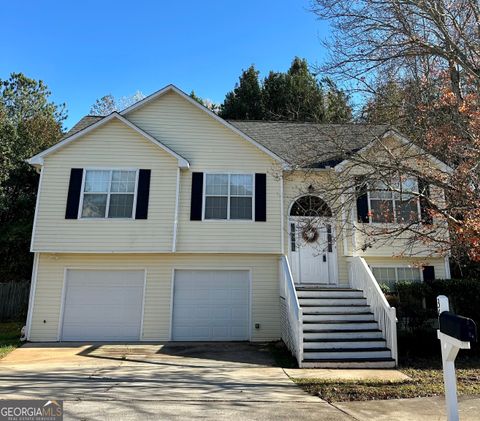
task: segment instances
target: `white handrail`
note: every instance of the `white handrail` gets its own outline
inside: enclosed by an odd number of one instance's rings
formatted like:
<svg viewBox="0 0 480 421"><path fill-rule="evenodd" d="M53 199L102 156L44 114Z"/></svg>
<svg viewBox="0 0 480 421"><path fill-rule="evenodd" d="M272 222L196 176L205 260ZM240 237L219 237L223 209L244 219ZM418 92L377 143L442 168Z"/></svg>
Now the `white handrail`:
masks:
<svg viewBox="0 0 480 421"><path fill-rule="evenodd" d="M280 284L280 297L282 309L282 339L288 348L296 358L300 367L303 360L303 313L300 306L293 278L287 256L282 255L279 266Z"/></svg>
<svg viewBox="0 0 480 421"><path fill-rule="evenodd" d="M389 304L378 283L364 258L356 256L350 259L349 281L352 288L359 289L363 291L368 304L372 310L376 321L377 321L389 348L397 366L398 364L397 327L396 309Z"/></svg>

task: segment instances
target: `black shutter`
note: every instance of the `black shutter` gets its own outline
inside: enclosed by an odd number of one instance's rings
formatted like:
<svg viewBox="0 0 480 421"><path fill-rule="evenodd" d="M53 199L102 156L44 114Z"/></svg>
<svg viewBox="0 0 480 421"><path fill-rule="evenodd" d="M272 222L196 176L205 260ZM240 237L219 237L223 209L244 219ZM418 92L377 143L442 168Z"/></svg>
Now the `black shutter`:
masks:
<svg viewBox="0 0 480 421"><path fill-rule="evenodd" d="M255 176L255 221L266 221L266 174L262 173L256 173Z"/></svg>
<svg viewBox="0 0 480 421"><path fill-rule="evenodd" d="M140 169L138 178L137 199L136 206L135 219L147 219L148 215L149 195L150 188L151 170L149 169Z"/></svg>
<svg viewBox="0 0 480 421"><path fill-rule="evenodd" d="M202 220L202 212L203 190L203 172L193 172L192 175L191 200L190 220L194 220L198 221Z"/></svg>
<svg viewBox="0 0 480 421"><path fill-rule="evenodd" d="M355 184L356 191L356 196L357 218L358 222L369 223L368 206L367 185L363 177L355 177L356 185Z"/></svg>
<svg viewBox="0 0 480 421"><path fill-rule="evenodd" d="M423 280L426 281L431 281L435 280L435 270L434 266L424 266L423 269Z"/></svg>
<svg viewBox="0 0 480 421"><path fill-rule="evenodd" d="M83 169L81 168L72 168L70 173L70 177L65 215L65 219L78 219L78 213L80 200L81 186L82 185Z"/></svg>
<svg viewBox="0 0 480 421"><path fill-rule="evenodd" d="M422 223L431 225L433 223L433 219L429 212L428 199L430 195L430 187L428 183L423 178L418 178L418 187L419 193L426 197L419 198L420 203L421 219Z"/></svg>

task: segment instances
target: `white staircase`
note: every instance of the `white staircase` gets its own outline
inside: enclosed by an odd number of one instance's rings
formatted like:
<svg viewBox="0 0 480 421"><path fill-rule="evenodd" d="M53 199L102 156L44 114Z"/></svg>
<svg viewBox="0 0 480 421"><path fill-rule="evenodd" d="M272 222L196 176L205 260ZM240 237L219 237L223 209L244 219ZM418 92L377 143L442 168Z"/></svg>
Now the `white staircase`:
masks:
<svg viewBox="0 0 480 421"><path fill-rule="evenodd" d="M307 368L386 368L395 367L396 363L394 359L372 310L369 306L362 290L347 288L327 288L319 286L296 286L296 293L302 315L301 324L303 347L301 366Z"/></svg>

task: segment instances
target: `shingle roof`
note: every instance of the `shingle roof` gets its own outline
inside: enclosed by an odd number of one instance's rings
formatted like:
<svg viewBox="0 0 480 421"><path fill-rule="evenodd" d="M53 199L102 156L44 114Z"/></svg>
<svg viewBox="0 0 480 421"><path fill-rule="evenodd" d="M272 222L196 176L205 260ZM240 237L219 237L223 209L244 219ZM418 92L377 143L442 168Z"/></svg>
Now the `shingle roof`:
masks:
<svg viewBox="0 0 480 421"><path fill-rule="evenodd" d="M302 122L268 121L240 120L228 120L229 123L286 161L301 166L321 167L332 166L345 159L349 152L357 151L391 128L387 125L349 124L325 124ZM80 131L102 119L102 116L87 115L78 122L65 134L64 139Z"/></svg>
<svg viewBox="0 0 480 421"><path fill-rule="evenodd" d="M321 167L332 166L345 159L349 152L357 151L390 129L388 125L347 124L329 124L268 121L228 120L231 124L288 162L303 166Z"/></svg>
<svg viewBox="0 0 480 421"><path fill-rule="evenodd" d="M71 136L89 126L95 123L103 118L103 116L88 115L83 117L61 138L63 139Z"/></svg>

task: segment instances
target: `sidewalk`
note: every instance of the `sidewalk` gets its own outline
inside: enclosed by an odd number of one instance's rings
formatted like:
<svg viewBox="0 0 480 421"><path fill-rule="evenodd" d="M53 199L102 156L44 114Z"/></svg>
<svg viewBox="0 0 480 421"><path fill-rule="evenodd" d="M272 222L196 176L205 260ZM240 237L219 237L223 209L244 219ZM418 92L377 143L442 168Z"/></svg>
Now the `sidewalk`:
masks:
<svg viewBox="0 0 480 421"><path fill-rule="evenodd" d="M360 421L369 421L373 420L384 421L411 421L415 420L428 421L446 420L445 402L443 397L437 397L408 399L365 401L333 403L332 405L346 414L350 415L354 419ZM480 418L480 396L466 396L464 397L459 397L459 417L461 421L478 421Z"/></svg>

